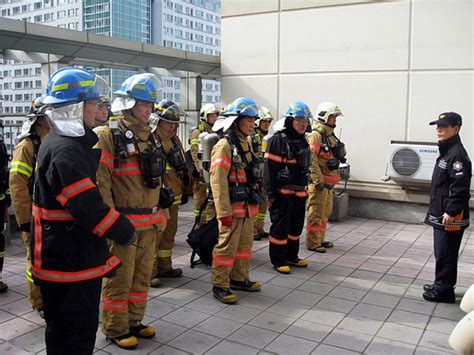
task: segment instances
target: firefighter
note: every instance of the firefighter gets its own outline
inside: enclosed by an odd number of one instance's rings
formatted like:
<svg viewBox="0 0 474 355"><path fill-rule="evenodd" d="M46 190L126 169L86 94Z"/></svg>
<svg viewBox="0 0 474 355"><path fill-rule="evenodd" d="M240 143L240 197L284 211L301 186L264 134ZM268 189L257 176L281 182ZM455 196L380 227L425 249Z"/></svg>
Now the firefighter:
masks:
<svg viewBox="0 0 474 355"><path fill-rule="evenodd" d="M455 297L454 289L457 279L457 267L458 255L464 231L470 225L469 209L470 187L472 172L471 161L461 142L459 134L462 124L462 117L454 112L447 112L439 115L437 120L430 122L430 125L437 125L436 131L438 140L439 153L433 173L431 187L429 208L424 222L433 227L434 245L434 253L436 261L434 283L424 285L423 298L428 301L435 302L455 303Z"/></svg>
<svg viewBox="0 0 474 355"><path fill-rule="evenodd" d="M174 197L172 204L169 208L169 213L170 217L165 229L156 243L155 254L156 259L154 265L151 283L152 288L159 286L159 278L171 278L180 277L183 272L181 268L172 268L172 250L174 245L178 224L178 212L179 206L187 202L188 198L188 193L192 193L192 178L187 168L183 147L177 133L178 124L183 122L180 118L185 115L182 109L176 104L169 100L162 100L156 106L156 111L152 116L150 123L151 127L156 139L160 142L164 150L166 157L166 172L164 176L164 185L172 190Z"/></svg>
<svg viewBox="0 0 474 355"><path fill-rule="evenodd" d="M3 136L0 135L0 216L1 220L0 231L0 293L5 293L8 289L8 285L2 281L2 274L4 262L5 252L5 234L4 234L8 219L8 208L11 204L11 200L8 185L8 163L9 157L6 146L3 139ZM0 120L0 127L2 124Z"/></svg>
<svg viewBox="0 0 474 355"><path fill-rule="evenodd" d="M117 96L112 104L112 111L118 115L111 118L109 125L95 128L99 140L97 147L103 150L97 174L98 185L105 202L110 206L125 214L137 231L138 236L136 245L126 246L111 243L110 247L113 254L125 263L119 270L116 277L105 279L103 283L103 316L102 331L110 341L125 349L133 349L138 346L138 338L150 338L156 335L154 327L142 324L145 311L153 264L156 238L158 232L166 228L166 216L160 205L160 194L161 178L166 168L164 156L161 146L154 137L148 124L153 107L157 101L159 86L158 77L148 73L134 75L125 80L115 93Z"/></svg>
<svg viewBox="0 0 474 355"><path fill-rule="evenodd" d="M273 120L273 116L267 107L260 106L259 109L259 118L255 122L255 130L252 136L252 142L254 145L254 151L258 151L259 158L263 158L263 153L262 146L264 137L268 134L268 130L270 125ZM265 195L265 200L259 207L259 211L255 217L254 230L254 240L260 240L269 236L269 233L264 231L265 216L268 206L267 198Z"/></svg>
<svg viewBox="0 0 474 355"><path fill-rule="evenodd" d="M200 121L198 126L191 134L189 144L190 142L190 149L193 161L197 172L194 176L193 199L193 206L194 216L197 217L201 206L205 199L208 193L201 166L200 159L198 156L199 144L199 135L204 132L209 133L213 133L212 128L218 117L220 110L213 104L208 103L203 106L200 111ZM202 213L199 224L204 224L206 220L210 220L213 216L206 214L213 214L213 210L209 205Z"/></svg>
<svg viewBox="0 0 474 355"><path fill-rule="evenodd" d="M269 240L270 244L269 251L272 264L279 273L287 274L291 272L290 266L301 267L307 267L307 261L298 257L300 236L304 223L305 207L307 196L308 175L310 162L310 152L305 136L308 127L312 116L308 106L302 102L294 102L288 108L282 119L275 123L274 128L275 133L270 139L265 154L265 184L270 205L269 211L271 222Z"/></svg>
<svg viewBox="0 0 474 355"><path fill-rule="evenodd" d="M132 244L136 238L134 228L125 217L105 204L96 186L96 170L99 163L100 152L92 148L98 140L92 129L101 87L108 88L106 83L87 71L79 68L65 67L55 72L49 80L44 103L48 107L45 113L52 128L39 148L35 178L32 212L33 218L31 236L32 262L32 273L34 281L40 285L46 324L45 338L47 354L92 354L99 320L99 308L102 277L113 277L121 261L109 252L106 237L122 244Z"/></svg>
<svg viewBox="0 0 474 355"><path fill-rule="evenodd" d="M211 154L211 173L210 182L218 219L219 233L218 241L213 251L213 255L211 281L213 285L213 296L225 304L231 304L237 302L237 297L230 289L254 292L261 290L261 282L249 280L249 270L253 240L253 219L258 210L258 205L263 201L263 193L260 186L263 175L263 161L258 159L253 150L248 138L252 134L255 120L258 116L257 106L253 100L241 97L235 100L227 106L225 115L227 116L223 129L225 136L216 143Z"/></svg>
<svg viewBox="0 0 474 355"><path fill-rule="evenodd" d="M11 165L9 182L13 207L14 209L16 220L21 231L21 236L26 249L26 275L28 290L28 299L30 304L33 309L38 311L41 317L44 317L40 289L33 282L31 270L30 233L34 176L34 171L37 160L37 156L41 142L50 129L48 121L42 110L44 107L43 101L44 95L35 99L32 104L30 112L22 126L21 134L18 137L18 142L13 153Z"/></svg>
<svg viewBox="0 0 474 355"><path fill-rule="evenodd" d="M103 95L99 100L99 104L95 119L95 127L106 125L108 122L110 114L110 97L106 95Z"/></svg>
<svg viewBox="0 0 474 355"><path fill-rule="evenodd" d="M339 164L346 162L344 144L335 136L334 130L338 116L343 116L339 106L329 102L324 102L317 106L317 116L318 122L314 127L312 132L308 137L308 141L312 152L311 175L311 182L308 188L309 192L307 225L306 242L306 246L309 250L321 253L325 253L327 248L332 248L334 244L330 241L325 240L328 219L332 212L333 200L333 188L340 182L339 168Z"/></svg>

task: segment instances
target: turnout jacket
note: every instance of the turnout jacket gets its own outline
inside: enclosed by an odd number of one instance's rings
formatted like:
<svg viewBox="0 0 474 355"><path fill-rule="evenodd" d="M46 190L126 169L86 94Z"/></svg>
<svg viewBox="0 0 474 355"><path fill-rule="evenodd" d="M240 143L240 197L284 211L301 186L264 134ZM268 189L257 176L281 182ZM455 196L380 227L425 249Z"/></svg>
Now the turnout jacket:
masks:
<svg viewBox="0 0 474 355"><path fill-rule="evenodd" d="M442 229L446 231L456 231L467 228L470 222L469 213L470 185L472 172L470 159L461 142L459 134L447 140L439 143L439 153L433 173L432 178L429 209L425 219L425 223L438 229ZM455 222L446 226L442 224L442 216L445 213L455 218Z"/></svg>
<svg viewBox="0 0 474 355"><path fill-rule="evenodd" d="M18 142L14 150L11 165L9 183L13 206L17 223L22 231L28 232L30 231L32 204L32 189L34 181L34 172L40 143L46 134L47 130L40 130L36 128L34 133L32 133Z"/></svg>
<svg viewBox="0 0 474 355"><path fill-rule="evenodd" d="M155 228L166 229L166 216L162 209L158 207L160 188L151 189L147 187L140 168L140 154L130 156L124 160L120 159L118 167L114 166L115 151L114 140L111 130L107 125L95 128L99 140L97 147L101 149L102 153L97 174L98 186L106 204L116 209L125 215L131 222L137 231ZM119 127L122 133L128 130L132 131L137 143L137 149L141 152L150 147L149 138L151 134L151 128L141 123L127 111L123 111L119 118Z"/></svg>
<svg viewBox="0 0 474 355"><path fill-rule="evenodd" d="M336 137L334 135L334 129L321 123L318 123L308 137L308 141L312 155L312 161L310 171L311 182L316 185L325 184L327 188L332 188L340 182L339 169L332 170L332 171L327 168L327 163L329 159L334 158L332 148L336 145L337 141Z"/></svg>
<svg viewBox="0 0 474 355"><path fill-rule="evenodd" d="M120 215L116 210L105 205L96 185L96 172L101 151L91 149L97 141L97 137L92 130L86 127L84 137L71 137L59 136L52 130L45 138L38 152L38 167L35 176L32 216L33 220L31 244L32 256L32 273L36 283L47 282L60 283L82 281L106 276L110 277L116 274L114 270L121 262L109 253L106 237L124 245L133 237L134 229L124 216Z"/></svg>
<svg viewBox="0 0 474 355"><path fill-rule="evenodd" d="M248 139L239 131L232 132L238 140L241 146L245 156L245 161L240 155L236 157L227 138L221 138L215 145L212 150L211 156L210 183L215 207L218 219L229 216L240 218L247 218L254 217L258 211L258 205L253 205L246 202L231 202L230 198L229 189L237 184L248 184L248 178L245 170L247 167L246 161L249 165L253 158L251 145Z"/></svg>
<svg viewBox="0 0 474 355"><path fill-rule="evenodd" d="M270 139L264 156L265 160L265 187L269 199L274 199L278 193L284 195L295 195L299 197L307 197L308 174L298 164L297 157L297 153L303 149L309 149L306 139L304 134L300 135L292 128L285 128L284 130L276 132ZM289 184L281 185L277 182L277 178L279 171L284 169L286 165L291 174L291 180Z"/></svg>

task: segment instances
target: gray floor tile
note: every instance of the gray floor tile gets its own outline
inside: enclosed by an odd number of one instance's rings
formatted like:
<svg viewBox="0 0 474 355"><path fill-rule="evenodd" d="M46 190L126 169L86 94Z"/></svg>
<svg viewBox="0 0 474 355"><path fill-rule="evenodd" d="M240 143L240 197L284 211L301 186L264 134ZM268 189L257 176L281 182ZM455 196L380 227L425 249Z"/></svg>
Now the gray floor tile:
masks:
<svg viewBox="0 0 474 355"><path fill-rule="evenodd" d="M268 285L274 285L293 289L296 288L301 285L305 281L302 279L293 277L292 273L289 275L279 275L275 277L269 281Z"/></svg>
<svg viewBox="0 0 474 355"><path fill-rule="evenodd" d="M335 346L354 351L362 352L367 346L371 342L372 336L360 333L352 332L340 329L335 329L330 335L323 340L323 343Z"/></svg>
<svg viewBox="0 0 474 355"><path fill-rule="evenodd" d="M175 289L173 290L161 295L160 298L161 301L170 303L175 304L179 306L182 306L186 304L191 302L200 297L200 294L199 294L195 292L190 292L180 289Z"/></svg>
<svg viewBox="0 0 474 355"><path fill-rule="evenodd" d="M281 315L272 313L265 311L251 320L249 324L263 328L279 332L283 331L291 325L296 319L291 317Z"/></svg>
<svg viewBox="0 0 474 355"><path fill-rule="evenodd" d="M293 291L285 297L285 301L286 300L290 302L294 302L310 306L313 306L323 298L325 296L309 292L297 290L296 290L294 291Z"/></svg>
<svg viewBox="0 0 474 355"><path fill-rule="evenodd" d="M259 350L242 344L224 340L205 353L210 355L233 354L239 354L245 355L258 354Z"/></svg>
<svg viewBox="0 0 474 355"><path fill-rule="evenodd" d="M274 304L265 311L269 312L274 313L294 318L298 318L308 310L310 309L310 306L303 305L299 303L290 302L282 300Z"/></svg>
<svg viewBox="0 0 474 355"><path fill-rule="evenodd" d="M441 318L445 318L458 321L463 317L464 317L465 313L460 309L458 304L452 304L438 303L435 308L434 313L433 311L432 316L440 317Z"/></svg>
<svg viewBox="0 0 474 355"><path fill-rule="evenodd" d="M312 341L316 341L318 342L325 338L333 329L333 327L311 322L303 320L298 320L292 324L289 328L285 330L285 334L298 337L307 339Z"/></svg>
<svg viewBox="0 0 474 355"><path fill-rule="evenodd" d="M348 287L354 289L365 290L369 290L375 285L376 281L370 280L366 280L350 276L340 283L339 286Z"/></svg>
<svg viewBox="0 0 474 355"><path fill-rule="evenodd" d="M149 324L155 327L156 331L156 336L152 339L158 342L163 344L168 342L176 337L181 334L187 331L188 329L184 327L161 320L157 320Z"/></svg>
<svg viewBox="0 0 474 355"><path fill-rule="evenodd" d="M390 308L379 306L362 303L358 303L350 312L350 314L361 316L377 320L384 321L389 315L393 310Z"/></svg>
<svg viewBox="0 0 474 355"><path fill-rule="evenodd" d="M11 344L12 343L6 342L8 343L4 343L0 344L0 352L1 354L16 355L28 355L32 353L27 351L26 351L18 347Z"/></svg>
<svg viewBox="0 0 474 355"><path fill-rule="evenodd" d="M187 304L186 303L186 308L192 309L198 311L209 314L211 315L216 313L220 310L230 307L229 306L222 303L213 298L207 297L208 296L203 296L199 298Z"/></svg>
<svg viewBox="0 0 474 355"><path fill-rule="evenodd" d="M379 331L377 335L379 337L407 343L412 344L417 344L423 332L423 330L416 328L394 323L385 323Z"/></svg>
<svg viewBox="0 0 474 355"><path fill-rule="evenodd" d="M415 347L414 345L410 345L405 343L398 342L391 340L376 337L372 341L368 348L365 350L364 354L373 355L377 355L381 354L388 355L409 355L413 354Z"/></svg>
<svg viewBox="0 0 474 355"><path fill-rule="evenodd" d="M146 354L153 351L154 350L160 346L161 344L153 340L147 339L140 339L139 342L137 349L135 351L138 353ZM130 350L121 349L116 345L109 342L110 345L107 346L100 350L114 355L123 355L130 354Z"/></svg>
<svg viewBox="0 0 474 355"><path fill-rule="evenodd" d="M454 351L442 350L436 350L419 346L416 349L414 354L417 355L441 355L454 354L452 355L458 354Z"/></svg>
<svg viewBox="0 0 474 355"><path fill-rule="evenodd" d="M236 322L228 319L222 318L216 316L212 316L194 327L195 330L222 338L225 338L242 326L242 323Z"/></svg>
<svg viewBox="0 0 474 355"><path fill-rule="evenodd" d="M333 311L319 308L313 308L303 315L300 319L321 324L331 326L336 326L346 315L343 313Z"/></svg>
<svg viewBox="0 0 474 355"><path fill-rule="evenodd" d="M366 292L367 291L340 286L338 286L332 290L328 295L336 298L340 298L352 301L359 301L365 296Z"/></svg>
<svg viewBox="0 0 474 355"><path fill-rule="evenodd" d="M213 336L192 330L189 331L179 336L173 340L166 344L180 350L186 351L195 354L199 354L203 353L221 341L221 339Z"/></svg>
<svg viewBox="0 0 474 355"><path fill-rule="evenodd" d="M45 331L44 328L39 328L25 334L14 339L10 340L10 343L17 347L27 351L35 353L40 351L46 348L44 340L44 335Z"/></svg>
<svg viewBox="0 0 474 355"><path fill-rule="evenodd" d="M438 332L442 333L451 334L451 333L458 322L453 320L445 319L446 318L431 317L431 318L426 328L426 330Z"/></svg>
<svg viewBox="0 0 474 355"><path fill-rule="evenodd" d="M370 335L375 335L380 328L384 322L364 317L356 316L352 315L348 315L338 324L337 328L339 328L352 331Z"/></svg>
<svg viewBox="0 0 474 355"><path fill-rule="evenodd" d="M162 317L174 311L180 307L177 305L166 302L164 302L159 299L154 298L156 299L149 300L147 303L147 308L146 306L145 314L147 314L154 317Z"/></svg>
<svg viewBox="0 0 474 355"><path fill-rule="evenodd" d="M1 309L0 310L0 324L4 322L12 319L16 317L16 316L10 313L6 312Z"/></svg>
<svg viewBox="0 0 474 355"><path fill-rule="evenodd" d="M318 343L282 334L271 343L265 348L266 350L273 351L277 353L296 354L307 354L311 352L318 344Z"/></svg>
<svg viewBox="0 0 474 355"><path fill-rule="evenodd" d="M432 314L435 307L436 307L436 303L424 301L425 300L414 300L412 299L402 298L397 306L397 309L403 310L411 312L423 314L427 315L431 315Z"/></svg>
<svg viewBox="0 0 474 355"><path fill-rule="evenodd" d="M318 274L309 281L307 281L301 285L298 289L304 291L324 295L328 294L331 290L335 288L335 285L322 282L318 281L314 278L320 274Z"/></svg>
<svg viewBox="0 0 474 355"><path fill-rule="evenodd" d="M263 348L279 335L278 333L273 331L256 327L249 325L244 325L239 329L228 337L227 339L236 342L254 347L259 349Z"/></svg>
<svg viewBox="0 0 474 355"><path fill-rule="evenodd" d="M408 286L391 284L383 281L379 281L379 282L375 284L372 290L372 291L384 294L391 295L403 296L407 290Z"/></svg>
<svg viewBox="0 0 474 355"><path fill-rule="evenodd" d="M181 355L192 354L189 352L187 352L176 349L166 345L164 345L157 348L148 354L153 355Z"/></svg>
<svg viewBox="0 0 474 355"><path fill-rule="evenodd" d="M353 309L357 302L345 299L326 296L328 297L324 297L321 301L317 303L317 307L332 310L334 311L347 313L352 309Z"/></svg>
<svg viewBox="0 0 474 355"><path fill-rule="evenodd" d="M427 315L400 310L394 310L387 321L391 323L395 323L404 325L417 328L425 329L427 323L430 317Z"/></svg>
<svg viewBox="0 0 474 355"><path fill-rule="evenodd" d="M362 354L359 352L357 352L341 348L328 345L325 344L321 344L317 346L317 348L310 354L314 355L347 355Z"/></svg>
<svg viewBox="0 0 474 355"><path fill-rule="evenodd" d="M449 344L449 334L426 330L423 334L421 339L419 345L423 347L430 348L438 350L442 350L453 351Z"/></svg>
<svg viewBox="0 0 474 355"><path fill-rule="evenodd" d="M180 308L174 311L163 317L162 316L162 320L188 328L191 328L204 320L210 316L204 313L185 308Z"/></svg>
<svg viewBox="0 0 474 355"><path fill-rule="evenodd" d="M400 298L401 297L389 295L371 291L363 298L361 302L380 306L389 307L393 308L399 302Z"/></svg>
<svg viewBox="0 0 474 355"><path fill-rule="evenodd" d="M25 320L21 318L15 318L0 324L0 336L2 339L9 340L21 336L34 330L39 328L40 326L34 323Z"/></svg>
<svg viewBox="0 0 474 355"><path fill-rule="evenodd" d="M353 269L352 268L348 268L346 267L329 265L329 266L325 268L324 272L336 275L345 276L349 276L353 271Z"/></svg>
<svg viewBox="0 0 474 355"><path fill-rule="evenodd" d="M259 293L248 293L248 294L241 298L239 298L238 303L241 306L255 308L262 311L266 309L272 305L273 304L279 301L278 299L272 298L265 296L264 296Z"/></svg>
<svg viewBox="0 0 474 355"><path fill-rule="evenodd" d="M261 291L258 293L261 295L273 298L280 299L284 297L293 290L291 288L283 287L278 286L269 284L265 284L264 286L263 284Z"/></svg>
<svg viewBox="0 0 474 355"><path fill-rule="evenodd" d="M233 320L238 322L245 323L247 322L262 312L258 309L237 305L233 305L226 308L216 313L217 316L220 317Z"/></svg>

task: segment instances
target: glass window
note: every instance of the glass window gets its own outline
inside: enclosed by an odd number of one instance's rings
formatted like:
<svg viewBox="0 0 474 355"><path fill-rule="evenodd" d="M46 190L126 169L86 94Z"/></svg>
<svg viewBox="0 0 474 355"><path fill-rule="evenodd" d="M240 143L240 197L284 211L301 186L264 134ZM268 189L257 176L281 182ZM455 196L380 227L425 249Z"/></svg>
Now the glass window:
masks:
<svg viewBox="0 0 474 355"><path fill-rule="evenodd" d="M23 71L23 75L25 76L29 75L30 71L30 69L28 68L24 68Z"/></svg>
<svg viewBox="0 0 474 355"><path fill-rule="evenodd" d="M41 15L37 15L35 16L34 17L34 22L42 22L43 18L43 16Z"/></svg>
<svg viewBox="0 0 474 355"><path fill-rule="evenodd" d="M41 2L38 2L34 3L34 9L37 10L41 9L42 5L42 4Z"/></svg>
<svg viewBox="0 0 474 355"><path fill-rule="evenodd" d="M15 101L22 101L23 99L23 95L21 94L16 94L15 97Z"/></svg>
<svg viewBox="0 0 474 355"><path fill-rule="evenodd" d="M183 23L183 19L180 17L175 17L175 24L178 25L182 25Z"/></svg>
<svg viewBox="0 0 474 355"><path fill-rule="evenodd" d="M49 14L44 14L44 21L46 22L51 20L51 14L47 13Z"/></svg>
<svg viewBox="0 0 474 355"><path fill-rule="evenodd" d="M15 7L14 6L12 10L13 14L13 15L21 13L20 12L21 7L19 6Z"/></svg>
<svg viewBox="0 0 474 355"><path fill-rule="evenodd" d="M35 83L36 88L41 88L41 80L36 80Z"/></svg>
<svg viewBox="0 0 474 355"><path fill-rule="evenodd" d="M204 18L204 16L203 11L197 10L195 12L195 17L202 18L200 19Z"/></svg>
<svg viewBox="0 0 474 355"><path fill-rule="evenodd" d="M15 108L15 112L18 113L23 113L23 107L19 106Z"/></svg>
<svg viewBox="0 0 474 355"><path fill-rule="evenodd" d="M22 75L22 73L21 69L15 69L14 72L14 76L17 77Z"/></svg>
<svg viewBox="0 0 474 355"><path fill-rule="evenodd" d="M37 67L36 69L35 67L35 75L41 75L41 67Z"/></svg>
<svg viewBox="0 0 474 355"><path fill-rule="evenodd" d="M60 11L57 12L57 17L58 19L66 17L66 11L64 10Z"/></svg>

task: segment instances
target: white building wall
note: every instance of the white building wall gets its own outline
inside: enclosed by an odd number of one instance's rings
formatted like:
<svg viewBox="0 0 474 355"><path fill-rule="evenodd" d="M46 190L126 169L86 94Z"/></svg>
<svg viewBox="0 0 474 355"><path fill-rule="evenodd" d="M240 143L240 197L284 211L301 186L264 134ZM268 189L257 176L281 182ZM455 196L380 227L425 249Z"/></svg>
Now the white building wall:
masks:
<svg viewBox="0 0 474 355"><path fill-rule="evenodd" d="M239 96L247 96L256 100L257 104L267 106L279 117L290 103L297 100L305 101L314 112L321 101L332 101L341 106L345 116L338 120L337 135L342 128L342 137L348 148L348 157L351 167L351 190L365 191L368 197L377 190L377 197L407 201L426 202L426 198L401 191L395 183L382 183L381 178L385 173L389 144L391 140L436 142L435 130L427 124L443 111L456 111L462 115L465 123L460 134L470 155L474 158L474 110L473 106L474 58L473 32L474 0L416 0L386 1L324 0L320 1L300 0L222 0L222 99L227 102Z"/></svg>

